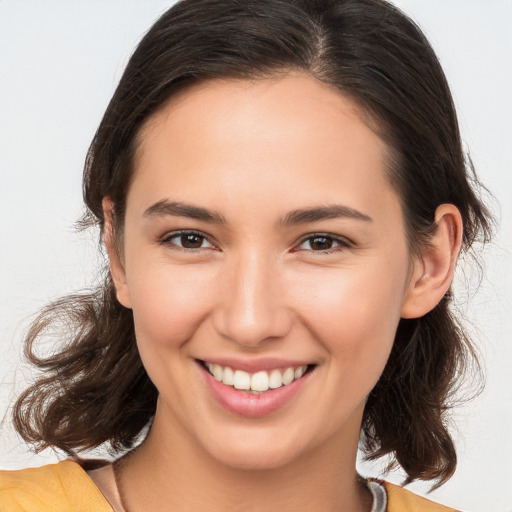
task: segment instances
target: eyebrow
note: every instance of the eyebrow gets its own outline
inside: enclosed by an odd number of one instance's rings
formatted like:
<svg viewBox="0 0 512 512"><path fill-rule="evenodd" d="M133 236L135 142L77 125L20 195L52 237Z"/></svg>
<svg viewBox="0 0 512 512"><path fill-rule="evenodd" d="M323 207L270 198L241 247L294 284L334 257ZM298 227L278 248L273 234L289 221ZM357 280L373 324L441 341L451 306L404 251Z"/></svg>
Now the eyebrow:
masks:
<svg viewBox="0 0 512 512"><path fill-rule="evenodd" d="M144 217L161 216L167 216L165 215L184 217L214 223L223 224L227 223L225 219L220 213L208 210L208 209L180 202L173 202L166 200L161 200L146 209L143 215Z"/></svg>
<svg viewBox="0 0 512 512"><path fill-rule="evenodd" d="M318 222L324 220L338 218L348 218L370 222L372 222L372 218L365 214L353 208L342 205L328 205L294 210L288 213L279 223L286 226ZM162 216L176 216L189 218L219 224L227 224L226 219L220 213L201 207L181 202L175 202L164 199L157 202L145 210L143 217Z"/></svg>
<svg viewBox="0 0 512 512"><path fill-rule="evenodd" d="M296 210L289 212L282 221L282 224L287 225L293 225L317 222L324 220L338 218L348 218L370 222L372 222L372 218L365 214L353 208L342 205L331 205L327 206L317 207Z"/></svg>

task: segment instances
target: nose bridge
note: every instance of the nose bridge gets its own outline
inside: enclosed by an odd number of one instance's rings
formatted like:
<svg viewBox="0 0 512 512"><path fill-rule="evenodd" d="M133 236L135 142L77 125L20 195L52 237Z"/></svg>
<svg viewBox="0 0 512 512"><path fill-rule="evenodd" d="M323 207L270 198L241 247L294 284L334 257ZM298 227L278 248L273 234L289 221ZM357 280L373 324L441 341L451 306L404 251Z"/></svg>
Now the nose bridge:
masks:
<svg viewBox="0 0 512 512"><path fill-rule="evenodd" d="M241 345L250 346L256 346L263 341L284 336L290 328L291 318L278 288L280 283L278 265L273 256L261 248L253 247L236 256L234 254L226 266L225 275L221 277L222 286L215 318L216 327L220 334L227 337Z"/></svg>

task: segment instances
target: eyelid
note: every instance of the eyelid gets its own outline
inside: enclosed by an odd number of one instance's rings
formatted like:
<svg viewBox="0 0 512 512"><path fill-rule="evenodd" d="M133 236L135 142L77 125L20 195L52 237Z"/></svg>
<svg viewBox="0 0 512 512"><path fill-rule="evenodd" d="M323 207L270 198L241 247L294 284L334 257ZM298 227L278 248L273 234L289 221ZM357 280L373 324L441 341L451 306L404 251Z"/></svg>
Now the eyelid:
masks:
<svg viewBox="0 0 512 512"><path fill-rule="evenodd" d="M327 254L351 248L354 246L353 242L349 239L343 236L337 235L332 233L324 232L315 232L306 235L300 238L293 251L293 252L304 251L319 254ZM333 248L322 250L304 249L300 249L301 245L308 240L316 237L323 237L331 239L339 244L339 245Z"/></svg>
<svg viewBox="0 0 512 512"><path fill-rule="evenodd" d="M210 236L205 233L198 230L190 229L178 229L180 230L171 231L166 233L159 238L159 243L163 245L169 245L173 247L173 249L191 252L203 250L217 249L217 247L212 241ZM207 241L210 247L201 247L192 249L190 248L186 248L171 242L172 239L178 237L188 234L195 235L202 238Z"/></svg>

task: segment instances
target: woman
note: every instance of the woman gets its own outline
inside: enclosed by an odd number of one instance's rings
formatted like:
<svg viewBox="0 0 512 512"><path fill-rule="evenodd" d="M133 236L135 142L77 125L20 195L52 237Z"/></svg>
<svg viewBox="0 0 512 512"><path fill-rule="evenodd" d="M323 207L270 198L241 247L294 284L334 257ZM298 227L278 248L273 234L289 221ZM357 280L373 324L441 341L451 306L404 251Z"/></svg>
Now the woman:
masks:
<svg viewBox="0 0 512 512"><path fill-rule="evenodd" d="M400 12L382 1L221 1L187 0L168 10L145 36L130 61L91 146L84 176L84 193L90 221L99 224L111 266L104 286L95 295L69 297L49 307L34 325L27 340L29 348L51 322L68 312L75 333L56 356L32 360L48 373L20 397L15 409L15 424L22 437L41 447L53 446L73 455L106 442L121 456L112 464L69 460L55 466L2 474L0 502L6 510L82 509L101 510L385 510L445 510L390 484L364 482L354 468L359 440L371 458L392 454L410 478L443 484L455 470L456 454L444 420L450 394L472 348L449 310L450 287L458 254L490 234L490 218L469 184L452 101L439 63L421 32Z"/></svg>

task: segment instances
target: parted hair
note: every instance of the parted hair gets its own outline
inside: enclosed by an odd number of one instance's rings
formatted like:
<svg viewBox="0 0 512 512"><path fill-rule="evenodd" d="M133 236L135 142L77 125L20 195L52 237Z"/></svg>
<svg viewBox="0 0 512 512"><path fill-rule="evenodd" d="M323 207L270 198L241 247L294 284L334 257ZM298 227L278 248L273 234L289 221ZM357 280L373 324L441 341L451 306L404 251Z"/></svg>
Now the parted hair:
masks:
<svg viewBox="0 0 512 512"><path fill-rule="evenodd" d="M463 152L455 110L447 82L436 55L418 26L397 8L382 0L181 0L160 17L143 38L132 55L89 148L84 170L83 191L87 212L83 220L104 229L103 197L110 197L114 205L114 232L121 247L126 197L133 175L138 138L142 125L173 96L193 84L219 78L254 80L298 70L332 86L357 104L362 115L389 147L388 178L401 199L411 253L422 252L435 228L435 210L442 203L452 203L460 210L463 220L463 252L470 252L472 244L490 239L493 220L475 190L480 187L469 158ZM103 283L93 291L67 296L47 306L33 323L24 342L27 359L42 371L39 379L20 396L13 409L14 425L23 438L39 449L53 447L75 455L106 443L115 454L132 447L153 417L158 393L141 363L136 344L132 312L118 302L107 266ZM476 356L448 296L422 318L400 320L391 354L382 375L366 402L360 443L369 459L388 455L406 471L409 480L422 479L441 485L454 473L457 453L447 427L446 413L452 404L453 392ZM51 355L37 355L37 345L50 332L60 335L61 345Z"/></svg>

